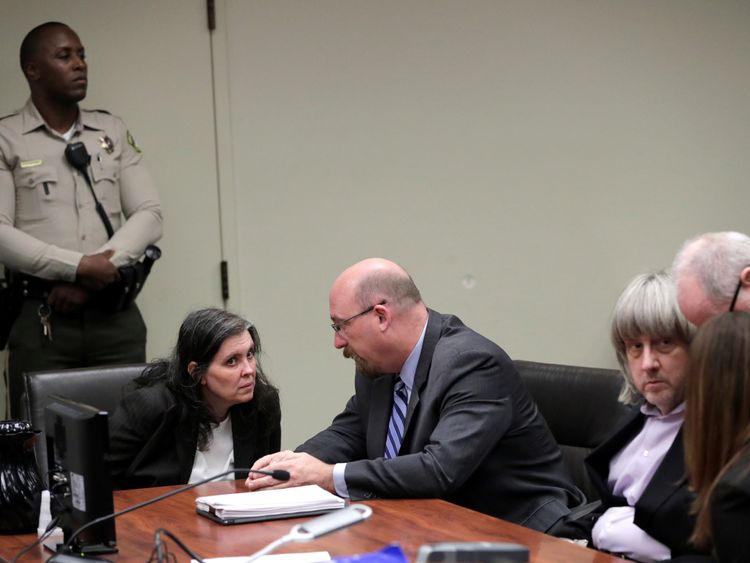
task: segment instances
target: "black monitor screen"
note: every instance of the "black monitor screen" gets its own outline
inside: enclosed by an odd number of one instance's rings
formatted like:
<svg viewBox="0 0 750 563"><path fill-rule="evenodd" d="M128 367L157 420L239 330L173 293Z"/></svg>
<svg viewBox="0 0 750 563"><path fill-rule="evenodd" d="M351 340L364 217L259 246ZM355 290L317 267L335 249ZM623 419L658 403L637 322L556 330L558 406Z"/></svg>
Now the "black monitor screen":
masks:
<svg viewBox="0 0 750 563"><path fill-rule="evenodd" d="M50 471L51 494L58 500L60 521L59 525L63 530L66 543L77 529L97 518L110 514L114 511L111 478L106 458L109 449L108 418L107 413L94 407L57 396L51 396L52 402L45 408L45 430ZM116 551L116 542L114 521L109 519L85 530L74 538L71 547L74 553L99 553Z"/></svg>

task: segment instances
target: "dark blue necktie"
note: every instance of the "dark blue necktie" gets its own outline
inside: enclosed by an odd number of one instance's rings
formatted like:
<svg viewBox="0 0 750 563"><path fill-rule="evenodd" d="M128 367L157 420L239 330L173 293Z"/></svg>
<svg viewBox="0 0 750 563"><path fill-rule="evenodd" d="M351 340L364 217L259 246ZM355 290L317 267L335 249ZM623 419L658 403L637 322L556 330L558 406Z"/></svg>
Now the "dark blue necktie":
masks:
<svg viewBox="0 0 750 563"><path fill-rule="evenodd" d="M404 432L404 427L407 409L407 403L408 397L406 385L400 377L398 377L394 386L393 401L393 407L389 424L385 447L384 459L390 459L397 456L400 448Z"/></svg>

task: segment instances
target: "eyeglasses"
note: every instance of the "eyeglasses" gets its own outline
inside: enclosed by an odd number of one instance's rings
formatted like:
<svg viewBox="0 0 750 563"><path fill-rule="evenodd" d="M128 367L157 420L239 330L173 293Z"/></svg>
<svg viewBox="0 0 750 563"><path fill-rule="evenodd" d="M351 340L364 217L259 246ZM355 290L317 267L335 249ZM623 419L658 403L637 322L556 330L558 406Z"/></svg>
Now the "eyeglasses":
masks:
<svg viewBox="0 0 750 563"><path fill-rule="evenodd" d="M332 329L337 333L348 323L356 318L367 314L373 311L377 305L383 305L387 302L385 300L373 305L359 313L356 314L348 318L331 324Z"/></svg>
<svg viewBox="0 0 750 563"><path fill-rule="evenodd" d="M743 280L741 276L740 279L738 283L735 291L729 308L729 312L733 312L735 308L736 303L738 299L739 294L743 284Z"/></svg>

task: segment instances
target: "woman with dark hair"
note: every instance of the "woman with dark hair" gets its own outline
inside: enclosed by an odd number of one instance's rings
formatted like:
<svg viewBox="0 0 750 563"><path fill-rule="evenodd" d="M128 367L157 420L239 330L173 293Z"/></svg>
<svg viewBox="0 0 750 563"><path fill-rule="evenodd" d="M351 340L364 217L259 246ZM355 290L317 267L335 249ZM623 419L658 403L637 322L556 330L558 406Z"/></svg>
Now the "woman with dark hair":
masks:
<svg viewBox="0 0 750 563"><path fill-rule="evenodd" d="M696 515L696 525L690 541L702 549L713 549L714 556L719 563L750 562L750 313L732 312L717 316L706 322L698 332L691 346L686 399L687 404L684 433L687 472L690 485L696 495L692 510Z"/></svg>
<svg viewBox="0 0 750 563"><path fill-rule="evenodd" d="M235 467L251 467L256 459L280 449L280 409L278 393L265 376L258 359L261 349L259 336L255 327L245 319L221 309L209 308L190 313L180 327L177 344L170 358L152 362L135 382L137 388L124 397L110 421L110 464L114 486L118 488L132 488L191 483ZM247 472L236 472L235 478L246 478Z"/></svg>

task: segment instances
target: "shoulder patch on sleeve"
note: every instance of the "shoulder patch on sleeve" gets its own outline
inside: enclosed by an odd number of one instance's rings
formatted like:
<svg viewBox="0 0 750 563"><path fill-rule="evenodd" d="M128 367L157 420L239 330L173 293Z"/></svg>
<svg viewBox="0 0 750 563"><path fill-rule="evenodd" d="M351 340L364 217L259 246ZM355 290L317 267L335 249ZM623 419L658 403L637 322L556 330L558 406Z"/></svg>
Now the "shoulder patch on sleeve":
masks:
<svg viewBox="0 0 750 563"><path fill-rule="evenodd" d="M136 144L135 140L129 130L128 129L126 136L127 141L130 146L138 153L142 153L142 151L138 145Z"/></svg>

